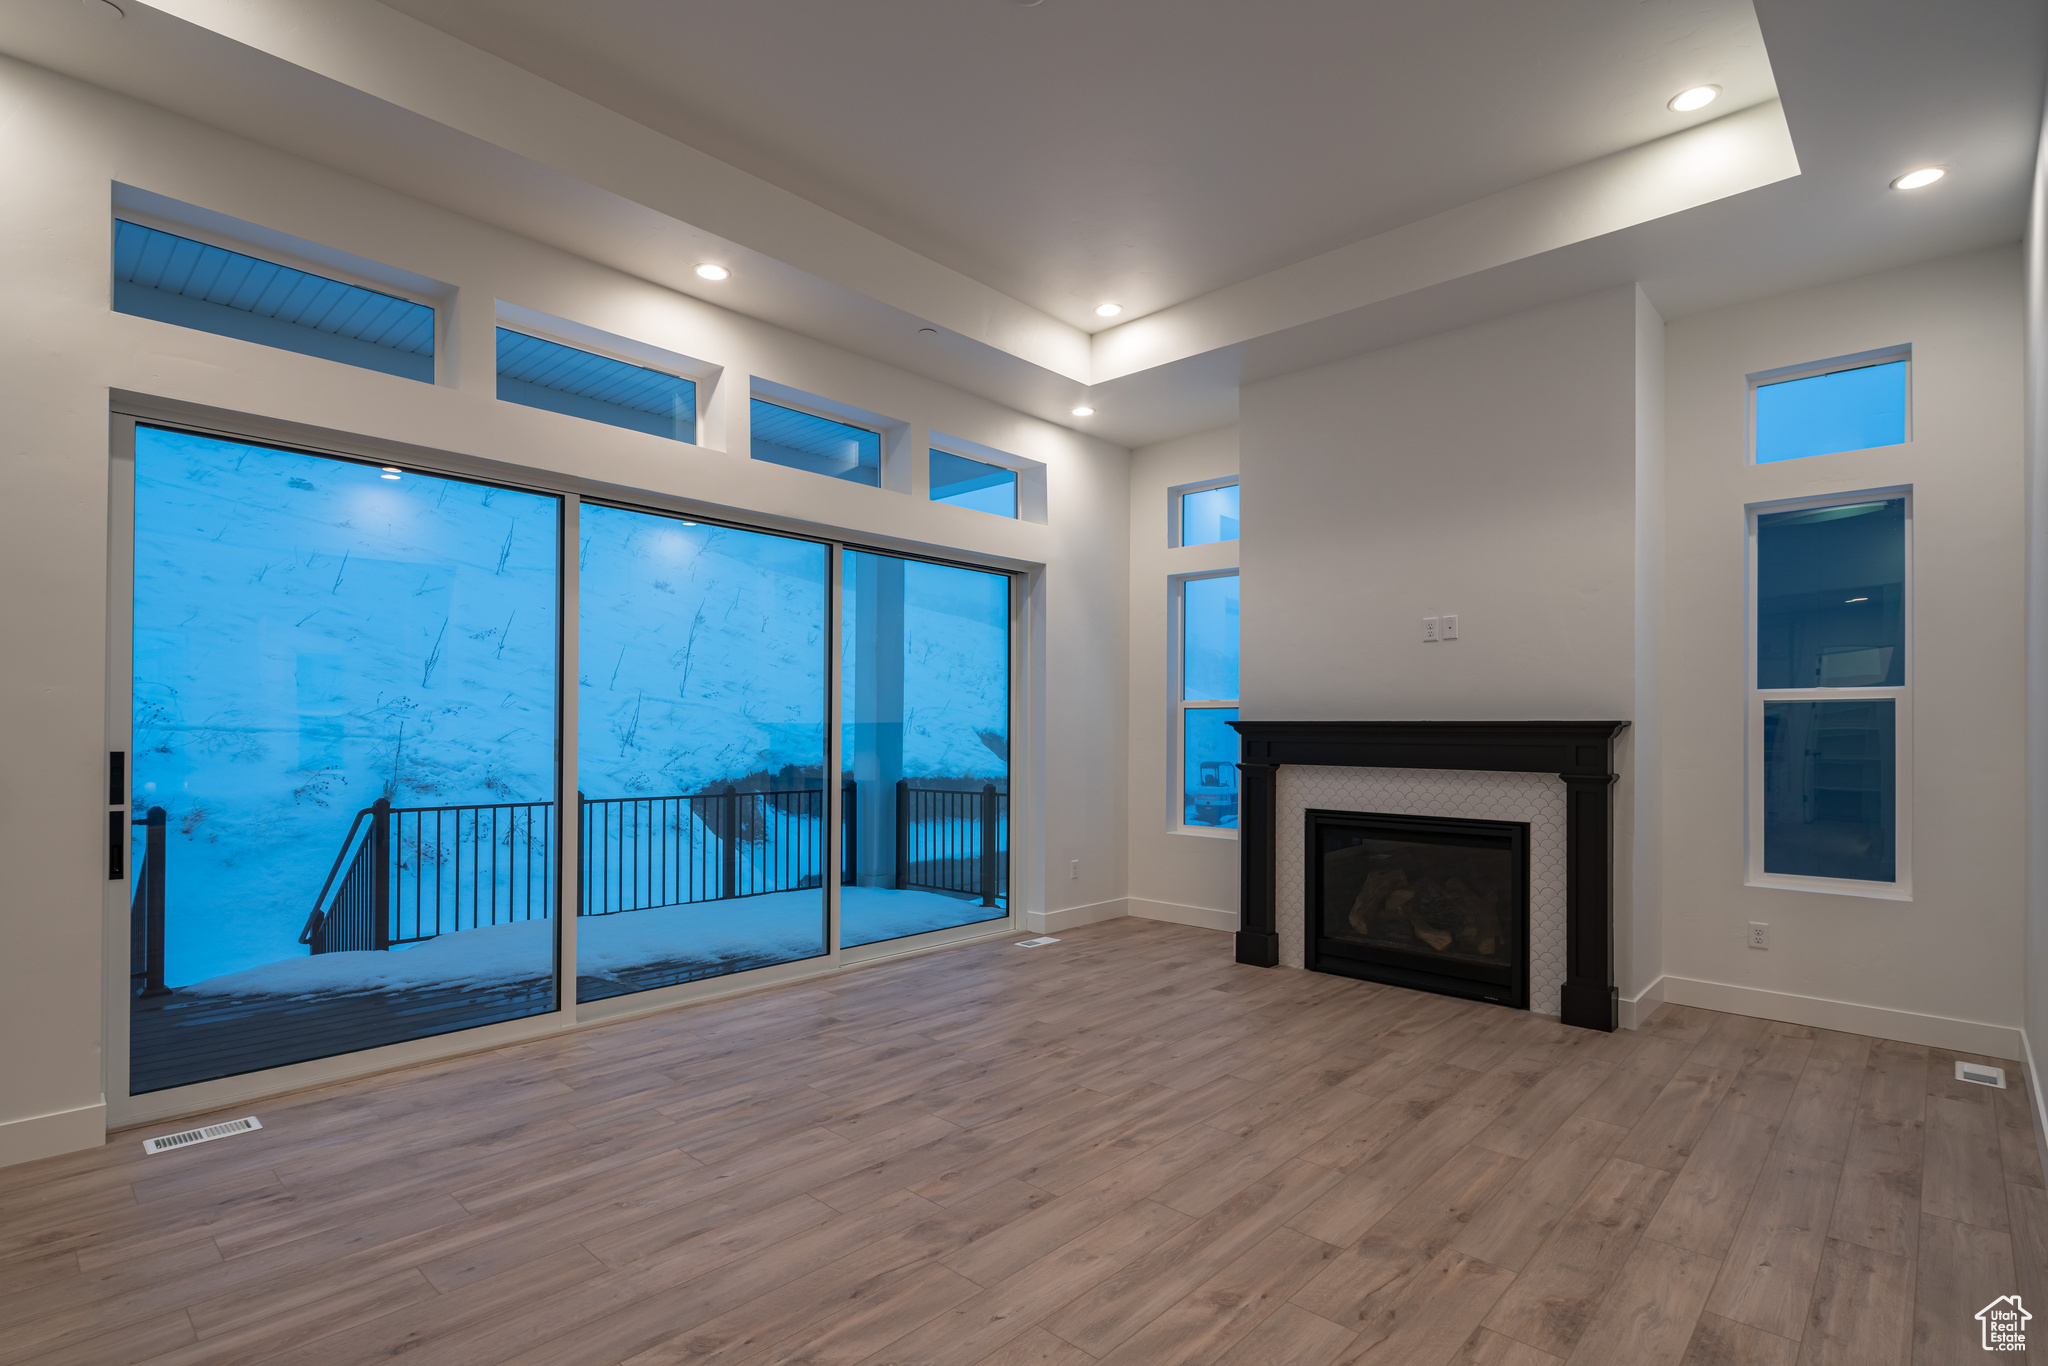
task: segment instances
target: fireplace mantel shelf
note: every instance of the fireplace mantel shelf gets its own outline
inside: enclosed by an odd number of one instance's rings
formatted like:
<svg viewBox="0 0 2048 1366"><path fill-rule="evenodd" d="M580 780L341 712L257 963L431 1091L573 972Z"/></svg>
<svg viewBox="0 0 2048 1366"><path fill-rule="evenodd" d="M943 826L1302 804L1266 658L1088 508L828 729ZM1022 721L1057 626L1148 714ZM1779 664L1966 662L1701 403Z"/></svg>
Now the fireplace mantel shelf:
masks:
<svg viewBox="0 0 2048 1366"><path fill-rule="evenodd" d="M1566 787L1566 981L1560 993L1560 1018L1567 1024L1612 1031L1619 1021L1612 960L1612 829L1613 743L1627 721L1240 721L1231 723L1241 736L1240 835L1242 918L1235 949L1238 961L1267 968L1278 964L1277 899L1277 768L1286 765L1556 773Z"/></svg>

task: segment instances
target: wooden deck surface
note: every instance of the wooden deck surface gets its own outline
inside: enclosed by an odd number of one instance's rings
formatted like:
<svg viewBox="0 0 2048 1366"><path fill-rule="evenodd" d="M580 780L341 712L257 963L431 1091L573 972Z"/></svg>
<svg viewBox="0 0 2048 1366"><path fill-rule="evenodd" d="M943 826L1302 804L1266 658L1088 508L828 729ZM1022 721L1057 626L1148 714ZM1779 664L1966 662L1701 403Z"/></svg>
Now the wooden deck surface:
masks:
<svg viewBox="0 0 2048 1366"><path fill-rule="evenodd" d="M146 1158L133 1131L99 1150L0 1171L0 1361L41 1363L337 1366L402 1359L414 1366L801 1363L814 1366L1352 1363L1477 1366L1947 1363L1983 1360L1974 1313L2009 1292L2048 1315L2048 1202L2025 1094L1951 1081L1954 1053L1667 1005L1638 1032L1592 1034L1519 1012L1307 973L1239 967L1215 933L1126 919L1067 933L1047 949L979 944L249 1106L264 1131Z"/></svg>
<svg viewBox="0 0 2048 1366"><path fill-rule="evenodd" d="M556 994L552 979L498 984L298 996L254 995L236 996L196 995L180 992L130 1002L130 1094L139 1094L457 1031L555 1010Z"/></svg>

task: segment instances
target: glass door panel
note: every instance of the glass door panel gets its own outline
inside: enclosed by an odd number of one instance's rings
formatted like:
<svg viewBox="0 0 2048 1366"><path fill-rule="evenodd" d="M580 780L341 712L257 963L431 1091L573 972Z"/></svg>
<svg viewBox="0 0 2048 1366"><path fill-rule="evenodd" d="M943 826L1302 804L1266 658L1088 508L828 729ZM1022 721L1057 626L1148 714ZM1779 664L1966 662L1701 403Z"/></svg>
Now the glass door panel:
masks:
<svg viewBox="0 0 2048 1366"><path fill-rule="evenodd" d="M849 839L841 901L841 944L848 947L1004 917L1008 914L1010 580L1004 575L847 549L842 552L842 781Z"/></svg>
<svg viewBox="0 0 2048 1366"><path fill-rule="evenodd" d="M582 887L577 936L579 1000L601 999L826 954L825 863L826 545L585 502L580 511L579 699Z"/></svg>
<svg viewBox="0 0 2048 1366"><path fill-rule="evenodd" d="M130 1092L135 1095L555 1010L555 899L559 500L546 496L138 425L135 454Z"/></svg>

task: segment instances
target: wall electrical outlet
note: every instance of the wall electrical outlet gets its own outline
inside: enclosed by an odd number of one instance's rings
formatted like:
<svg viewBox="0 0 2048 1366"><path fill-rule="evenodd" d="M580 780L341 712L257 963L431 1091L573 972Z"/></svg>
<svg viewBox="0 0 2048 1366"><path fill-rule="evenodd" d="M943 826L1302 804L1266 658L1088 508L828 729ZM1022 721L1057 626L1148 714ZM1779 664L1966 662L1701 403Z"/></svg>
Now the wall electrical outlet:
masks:
<svg viewBox="0 0 2048 1366"><path fill-rule="evenodd" d="M1457 615L1447 614L1440 617L1440 638L1445 641L1457 640L1459 636L1458 624L1459 620Z"/></svg>
<svg viewBox="0 0 2048 1366"><path fill-rule="evenodd" d="M1074 860L1070 862L1070 880L1078 880L1080 877L1080 871L1081 865L1079 860Z"/></svg>
<svg viewBox="0 0 2048 1366"><path fill-rule="evenodd" d="M1769 924L1762 922L1749 922L1747 943L1750 948L1757 949L1766 949L1770 948L1769 937Z"/></svg>
<svg viewBox="0 0 2048 1366"><path fill-rule="evenodd" d="M1428 643L1433 643L1439 640L1439 618L1435 616L1425 616L1423 620L1423 642Z"/></svg>

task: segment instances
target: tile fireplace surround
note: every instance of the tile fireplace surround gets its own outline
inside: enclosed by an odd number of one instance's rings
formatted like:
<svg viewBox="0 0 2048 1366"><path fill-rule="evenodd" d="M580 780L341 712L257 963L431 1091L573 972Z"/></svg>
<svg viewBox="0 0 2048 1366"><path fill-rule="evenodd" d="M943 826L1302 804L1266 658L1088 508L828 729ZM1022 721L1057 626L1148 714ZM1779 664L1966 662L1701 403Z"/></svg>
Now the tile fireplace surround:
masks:
<svg viewBox="0 0 2048 1366"><path fill-rule="evenodd" d="M1581 1027L1612 1031L1618 1022L1612 961L1612 747L1623 721L1407 722L1241 722L1240 840L1243 917L1236 941L1236 960L1257 966L1302 966L1305 947L1303 810L1306 806L1526 820L1531 826L1531 1008ZM1554 868L1561 852L1562 880L1549 897L1542 895L1546 861Z"/></svg>

